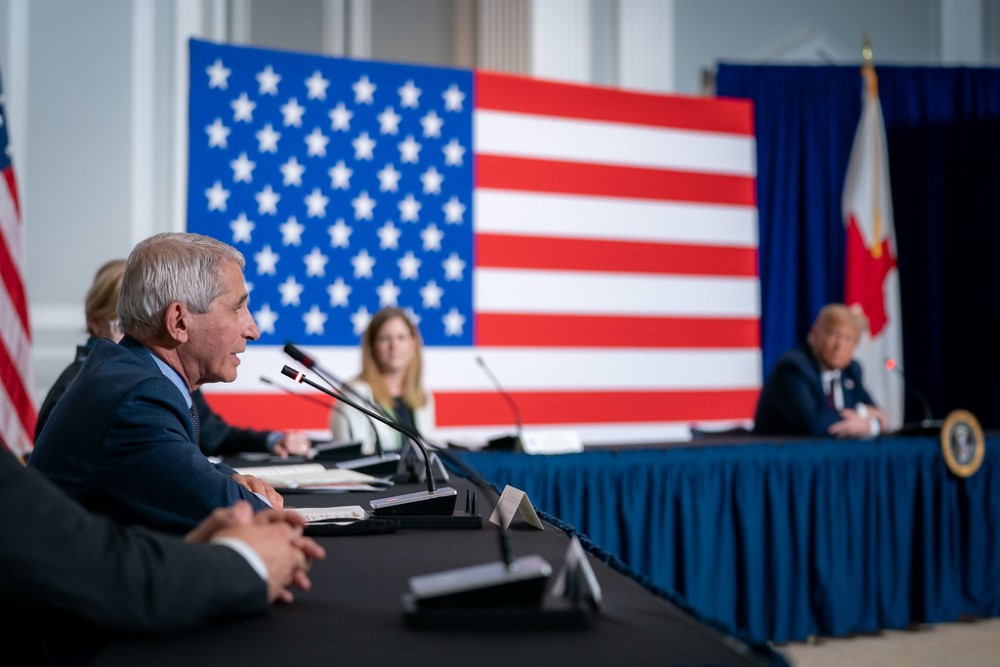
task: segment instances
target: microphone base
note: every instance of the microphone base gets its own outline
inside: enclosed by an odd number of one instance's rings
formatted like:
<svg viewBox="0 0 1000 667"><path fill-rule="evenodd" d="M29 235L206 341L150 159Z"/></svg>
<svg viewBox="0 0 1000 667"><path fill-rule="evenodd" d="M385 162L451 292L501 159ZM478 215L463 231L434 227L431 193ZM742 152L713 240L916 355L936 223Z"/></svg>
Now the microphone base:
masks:
<svg viewBox="0 0 1000 667"><path fill-rule="evenodd" d="M905 435L928 434L935 434L940 432L944 422L940 420L926 419L919 422L911 422L905 423L895 430L890 432L888 435Z"/></svg>
<svg viewBox="0 0 1000 667"><path fill-rule="evenodd" d="M322 461L340 461L355 458L362 456L362 443L358 441L337 442L333 441L327 441L325 442L314 442L311 451L309 458L313 460Z"/></svg>
<svg viewBox="0 0 1000 667"><path fill-rule="evenodd" d="M520 451L522 448L520 436L514 435L508 435L489 439L484 449L490 451Z"/></svg>
<svg viewBox="0 0 1000 667"><path fill-rule="evenodd" d="M510 567L501 561L472 566L411 578L409 584L410 591L415 607L420 609L435 608L532 607L538 607L541 603L552 568L539 554L518 558Z"/></svg>
<svg viewBox="0 0 1000 667"><path fill-rule="evenodd" d="M382 517L389 516L450 516L454 514L458 493L453 487L442 487L433 492L422 491L369 501L374 515Z"/></svg>
<svg viewBox="0 0 1000 667"><path fill-rule="evenodd" d="M394 474L399 464L400 456L397 454L386 454L382 456L369 456L338 462L335 467L343 469L353 470L359 472L379 477L389 476Z"/></svg>
<svg viewBox="0 0 1000 667"><path fill-rule="evenodd" d="M567 601L557 598L546 598L539 607L436 607L424 608L418 607L411 594L403 594L403 603L405 622L410 629L438 631L444 630L488 632L492 631L503 632L512 630L527 631L543 631L580 630L593 627L597 615L586 608L574 607Z"/></svg>

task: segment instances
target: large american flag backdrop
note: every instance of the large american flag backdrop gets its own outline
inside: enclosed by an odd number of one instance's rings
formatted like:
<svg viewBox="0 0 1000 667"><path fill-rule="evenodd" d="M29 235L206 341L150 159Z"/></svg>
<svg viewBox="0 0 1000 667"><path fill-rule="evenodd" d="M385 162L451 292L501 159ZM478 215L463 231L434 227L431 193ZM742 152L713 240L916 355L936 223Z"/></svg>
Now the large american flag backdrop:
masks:
<svg viewBox="0 0 1000 667"><path fill-rule="evenodd" d="M280 376L285 342L293 342L339 378L351 378L360 370L359 335L374 312L390 304L409 309L425 340L425 381L436 398L439 438L472 443L512 431L516 417L475 358L481 357L516 403L525 427L577 431L586 445L683 439L693 424L708 428L750 424L761 381L754 140L751 105L744 101L643 94L479 71L394 64L225 45L195 40L191 42L188 229L229 241L247 256L247 280L261 339L249 346L235 383L205 387L213 406L236 424L272 428L327 429L328 413L321 405L290 394L303 389Z"/></svg>

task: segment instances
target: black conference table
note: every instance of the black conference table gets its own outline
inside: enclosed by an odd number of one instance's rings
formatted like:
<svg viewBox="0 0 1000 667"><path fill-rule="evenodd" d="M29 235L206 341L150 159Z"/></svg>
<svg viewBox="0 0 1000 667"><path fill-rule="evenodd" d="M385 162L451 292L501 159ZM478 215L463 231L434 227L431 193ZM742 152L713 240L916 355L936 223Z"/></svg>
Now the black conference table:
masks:
<svg viewBox="0 0 1000 667"><path fill-rule="evenodd" d="M393 533L316 537L328 552L325 560L316 563L311 572L313 589L298 593L292 605L277 604L268 616L222 623L201 630L160 638L123 639L110 643L96 657L94 665L310 665L355 664L392 665L501 664L517 666L563 664L594 665L788 665L786 659L767 644L751 644L686 611L633 578L587 554L601 589L603 607L590 624L580 627L550 627L544 614L524 627L466 622L469 627L415 628L408 624L402 601L411 577L501 560L497 527L487 520L493 508L480 491L477 505L483 520L481 529L401 528ZM510 531L514 556L541 555L557 572L561 571L570 538L550 523L542 531L515 520ZM287 506L368 505L369 500L426 488L414 485L397 485L389 492L365 492L285 495ZM475 487L466 479L452 472L450 481L438 484L458 489L460 511L467 491ZM543 610L555 600L547 594ZM478 618L474 609L467 618Z"/></svg>

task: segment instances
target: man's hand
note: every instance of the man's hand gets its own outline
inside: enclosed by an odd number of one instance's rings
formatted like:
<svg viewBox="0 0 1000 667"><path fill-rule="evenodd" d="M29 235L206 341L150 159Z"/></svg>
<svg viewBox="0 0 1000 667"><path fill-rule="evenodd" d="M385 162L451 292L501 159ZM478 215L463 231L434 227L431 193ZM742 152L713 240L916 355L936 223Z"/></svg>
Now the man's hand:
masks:
<svg viewBox="0 0 1000 667"><path fill-rule="evenodd" d="M253 520L254 512L249 502L241 500L229 507L216 509L197 526L184 536L185 541L192 543L207 543L221 530L232 527L250 525Z"/></svg>
<svg viewBox="0 0 1000 667"><path fill-rule="evenodd" d="M841 420L831 425L828 430L828 433L836 437L846 438L865 438L872 436L872 427L873 409L870 408L865 416L853 409L848 408L840 411Z"/></svg>
<svg viewBox="0 0 1000 667"><path fill-rule="evenodd" d="M249 546L260 556L268 571L268 600L293 601L292 587L307 591L311 586L308 571L313 561L325 558L325 551L318 543L302 534L306 519L294 511L276 510L266 510L255 513L247 501L238 501L232 507L216 509L200 524L185 536L185 541L204 544L217 537L229 537L241 540Z"/></svg>
<svg viewBox="0 0 1000 667"><path fill-rule="evenodd" d="M312 445L311 441L305 434L290 431L285 433L282 439L276 443L273 453L281 458L285 458L290 455L301 456L307 455Z"/></svg>
<svg viewBox="0 0 1000 667"><path fill-rule="evenodd" d="M252 492L260 494L266 498L273 509L280 509L283 507L283 498L275 489L272 485L252 475L245 475L235 474L232 478Z"/></svg>
<svg viewBox="0 0 1000 667"><path fill-rule="evenodd" d="M889 430L889 419L887 414L880 408L873 406L868 406L868 411L869 417L874 417L879 421L880 427L880 432L885 432Z"/></svg>

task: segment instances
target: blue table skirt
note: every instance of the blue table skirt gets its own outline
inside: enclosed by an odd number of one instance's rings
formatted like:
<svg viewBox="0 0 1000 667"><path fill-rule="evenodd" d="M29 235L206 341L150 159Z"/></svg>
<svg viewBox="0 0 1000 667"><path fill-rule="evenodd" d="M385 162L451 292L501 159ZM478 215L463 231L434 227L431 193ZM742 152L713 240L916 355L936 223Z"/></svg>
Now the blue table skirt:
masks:
<svg viewBox="0 0 1000 667"><path fill-rule="evenodd" d="M646 449L603 450L551 457L489 451L463 454L463 459L500 490L506 483L526 492L535 507L560 519L657 586L675 593L704 617L749 637L780 642L804 639L810 635L838 636L925 623L953 621L964 615L987 617L1000 615L1000 436L989 436L982 468L970 478L957 478L945 466L937 436L890 437L873 441L808 441Z"/></svg>

